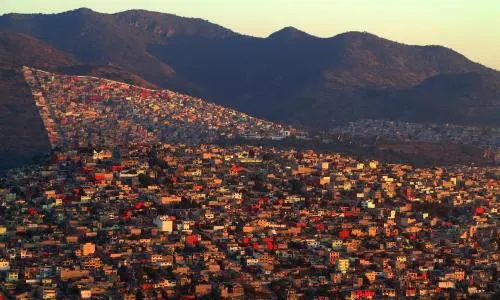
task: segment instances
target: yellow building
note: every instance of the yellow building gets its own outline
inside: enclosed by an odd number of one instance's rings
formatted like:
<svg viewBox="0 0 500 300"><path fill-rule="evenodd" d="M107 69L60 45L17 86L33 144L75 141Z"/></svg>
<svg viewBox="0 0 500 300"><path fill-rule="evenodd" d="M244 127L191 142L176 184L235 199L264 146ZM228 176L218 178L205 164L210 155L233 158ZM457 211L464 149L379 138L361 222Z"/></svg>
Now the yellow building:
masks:
<svg viewBox="0 0 500 300"><path fill-rule="evenodd" d="M369 272L365 273L366 278L371 282L374 282L376 278L376 272L370 271L372 272Z"/></svg>
<svg viewBox="0 0 500 300"><path fill-rule="evenodd" d="M349 267L349 260L347 259L338 259L337 262L337 268L340 272L345 273L348 271Z"/></svg>
<svg viewBox="0 0 500 300"><path fill-rule="evenodd" d="M321 177L320 181L320 185L325 185L330 183L330 176L323 176L325 177Z"/></svg>
<svg viewBox="0 0 500 300"><path fill-rule="evenodd" d="M7 281L17 281L19 279L19 275L17 271L12 271L8 273L7 277Z"/></svg>

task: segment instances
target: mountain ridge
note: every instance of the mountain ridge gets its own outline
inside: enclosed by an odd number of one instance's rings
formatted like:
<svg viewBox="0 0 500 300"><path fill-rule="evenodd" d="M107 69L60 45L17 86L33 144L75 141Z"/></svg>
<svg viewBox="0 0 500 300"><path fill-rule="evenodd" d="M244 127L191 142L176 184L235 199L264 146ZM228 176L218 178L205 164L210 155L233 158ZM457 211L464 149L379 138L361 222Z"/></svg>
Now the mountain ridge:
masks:
<svg viewBox="0 0 500 300"><path fill-rule="evenodd" d="M441 46L416 46L392 41L370 33L355 31L338 34L328 38L319 38L291 26L285 27L263 38L244 35L199 18L187 18L169 14L136 9L109 14L100 13L84 8L52 15L32 14L11 14L0 16L0 29L17 32L34 37L73 57L82 65L110 65L137 76L154 85L201 97L260 117L295 123L303 126L328 127L332 120L351 120L366 116L366 109L374 106L372 94L377 94L376 101L406 103L405 99L394 99L395 95L407 95L403 91L415 88L434 76L469 73L494 74L499 72L470 60L454 50ZM441 116L437 114L429 121L440 123L451 120L446 115L459 115L460 110L473 106L477 99L464 93L456 100L460 107L448 106ZM450 121L459 123L499 126L499 122L472 112L468 115ZM436 100L442 92L436 85L428 86L421 97ZM397 113L389 115L379 110L373 110L380 113L380 117L401 118ZM414 110L423 111L418 101L411 101ZM428 116L423 115L415 121L429 122ZM475 94L481 97L496 93L480 92ZM490 109L495 113L498 109L495 103ZM447 98L458 94L451 90ZM484 84L496 85L490 79Z"/></svg>

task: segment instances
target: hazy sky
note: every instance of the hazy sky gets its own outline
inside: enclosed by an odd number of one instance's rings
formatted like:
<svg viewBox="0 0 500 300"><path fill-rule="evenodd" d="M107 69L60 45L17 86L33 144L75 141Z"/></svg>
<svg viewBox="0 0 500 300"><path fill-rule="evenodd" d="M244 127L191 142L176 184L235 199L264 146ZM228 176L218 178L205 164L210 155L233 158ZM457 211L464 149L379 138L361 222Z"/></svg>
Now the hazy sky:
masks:
<svg viewBox="0 0 500 300"><path fill-rule="evenodd" d="M182 16L203 18L241 33L264 37L286 26L293 26L320 37L329 37L345 31L367 31L383 37L405 43L422 45L435 44L447 46L465 55L473 60L494 68L500 70L500 0L1 0L0 13L18 12L23 13L54 13L82 7L87 7L100 12L111 13L136 8L172 13Z"/></svg>

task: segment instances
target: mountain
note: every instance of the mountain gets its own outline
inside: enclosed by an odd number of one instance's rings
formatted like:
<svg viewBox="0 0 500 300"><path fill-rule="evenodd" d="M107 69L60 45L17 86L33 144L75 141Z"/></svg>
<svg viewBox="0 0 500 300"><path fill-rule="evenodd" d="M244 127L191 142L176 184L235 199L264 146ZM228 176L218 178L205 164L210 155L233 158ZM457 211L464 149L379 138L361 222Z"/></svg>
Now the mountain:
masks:
<svg viewBox="0 0 500 300"><path fill-rule="evenodd" d="M288 26L276 32L271 34L268 38L268 39L284 41L290 41L304 39L310 38L314 38L315 37L311 35L291 26Z"/></svg>
<svg viewBox="0 0 500 300"><path fill-rule="evenodd" d="M415 46L398 43L364 32L348 32L328 38L319 38L288 26L264 39L243 35L204 20L141 10L132 10L114 14L105 14L86 9L79 9L58 14L7 14L0 17L0 29L32 36L75 58L80 64L104 66L109 65L137 76L157 86L176 90L197 96L261 117L312 127L329 127L332 123L366 117L375 118L407 119L418 122L450 123L500 126L500 115L498 95L498 72L473 62L453 50L439 46ZM481 84L461 86L464 80L473 83L478 77Z"/></svg>
<svg viewBox="0 0 500 300"><path fill-rule="evenodd" d="M396 95L403 96L407 94L398 92L414 88L437 76L474 73L480 76L494 76L497 72L473 62L456 52L440 46L412 46L396 43L367 33L351 32L324 39L310 36L294 29L284 29L264 39L241 36L218 40L183 37L169 39L162 45L157 44L148 47L151 54L168 63L176 72L177 76L188 79L200 89L191 92L258 116L305 125L327 127L332 120L343 121L366 117L373 112L367 109L382 103L391 103ZM500 121L485 119L480 115L472 113L463 118L445 119L437 116L431 120L438 123L449 122L483 125L500 125ZM435 95L439 95L438 86L434 85L427 88L424 97L440 101ZM396 113L389 116L384 110L375 109L382 114L375 117L399 119L403 116ZM463 108L457 105L448 107L449 116L455 115ZM465 96L460 102L473 107L476 99ZM488 108L500 115L497 97L496 102ZM415 100L411 107L420 111L425 109ZM428 121L425 113L416 117L416 121ZM456 87L448 85L450 96L454 96ZM497 86L492 82L489 87L497 91ZM395 100L406 104L405 97ZM378 96L373 103L373 94Z"/></svg>
<svg viewBox="0 0 500 300"><path fill-rule="evenodd" d="M54 46L63 51L71 54L83 64L103 64L110 63L136 73L147 80L157 83L170 82L168 78L174 76L174 72L170 67L147 52L147 45L177 36L185 36L219 38L232 35L232 32L221 27L199 19L182 18L172 15L139 10L133 10L115 14L102 14L84 8L58 14L48 15L35 14L37 15L9 14L0 17L0 28L31 35Z"/></svg>

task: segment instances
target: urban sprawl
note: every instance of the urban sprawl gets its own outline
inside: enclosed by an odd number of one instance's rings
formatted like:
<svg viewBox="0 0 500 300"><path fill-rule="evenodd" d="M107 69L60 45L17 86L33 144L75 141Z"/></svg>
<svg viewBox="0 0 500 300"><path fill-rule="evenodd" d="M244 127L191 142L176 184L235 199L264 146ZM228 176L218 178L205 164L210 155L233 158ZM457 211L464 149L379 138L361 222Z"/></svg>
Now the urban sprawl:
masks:
<svg viewBox="0 0 500 300"><path fill-rule="evenodd" d="M383 298L460 299L498 296L500 290L498 213L500 189L499 168L465 166L422 168L401 164L389 164L373 160L359 160L339 154L289 150L255 146L222 146L211 143L221 137L236 137L280 139L300 133L296 129L262 120L194 98L169 91L153 91L99 78L57 75L25 67L24 71L54 151L38 165L11 170L0 182L0 299L221 299L378 299Z"/></svg>

